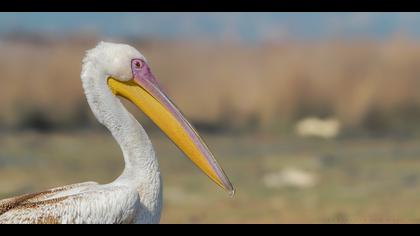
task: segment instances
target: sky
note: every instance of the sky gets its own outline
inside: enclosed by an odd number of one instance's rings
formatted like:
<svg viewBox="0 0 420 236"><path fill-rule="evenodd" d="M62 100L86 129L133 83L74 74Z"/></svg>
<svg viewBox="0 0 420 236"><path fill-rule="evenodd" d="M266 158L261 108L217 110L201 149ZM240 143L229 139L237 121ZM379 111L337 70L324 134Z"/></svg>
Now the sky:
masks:
<svg viewBox="0 0 420 236"><path fill-rule="evenodd" d="M409 36L420 38L420 13L0 13L0 34L11 32L34 32L44 34L60 35L79 32L92 32L100 36L113 37L123 37L127 36L134 37L185 38L204 38L214 40L233 39L247 41L256 41L289 38L294 38L306 40L322 39L330 37L367 37L384 38L392 36L398 33L403 33Z"/></svg>

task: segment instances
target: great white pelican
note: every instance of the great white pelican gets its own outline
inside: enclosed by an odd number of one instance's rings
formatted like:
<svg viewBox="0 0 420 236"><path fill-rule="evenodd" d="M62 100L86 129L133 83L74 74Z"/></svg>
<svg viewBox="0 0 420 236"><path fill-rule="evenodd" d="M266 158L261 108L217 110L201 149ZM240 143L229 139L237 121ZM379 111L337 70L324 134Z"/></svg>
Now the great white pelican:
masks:
<svg viewBox="0 0 420 236"><path fill-rule="evenodd" d="M161 89L150 69L148 62L141 53L129 45L101 42L94 48L88 51L83 61L81 76L84 91L91 109L97 120L109 130L120 146L124 157L125 167L121 175L111 183L103 185L93 182L87 182L50 189L46 191L0 200L0 223L159 223L162 209L162 182L158 164L152 144L145 131L135 118L130 114L122 104L119 97L127 99L133 103L162 130L179 149L216 184L233 194L234 188L227 177L198 133L168 97Z"/></svg>

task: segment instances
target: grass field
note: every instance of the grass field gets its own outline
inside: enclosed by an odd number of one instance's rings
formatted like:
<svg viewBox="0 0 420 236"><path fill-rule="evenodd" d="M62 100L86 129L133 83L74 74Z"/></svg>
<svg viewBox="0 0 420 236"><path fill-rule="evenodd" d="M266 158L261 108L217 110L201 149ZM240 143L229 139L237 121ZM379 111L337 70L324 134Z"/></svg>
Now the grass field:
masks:
<svg viewBox="0 0 420 236"><path fill-rule="evenodd" d="M204 135L210 146L237 188L237 195L232 199L204 176L160 133L154 132L151 137L158 155L164 180L164 208L161 223L336 223L420 223L420 208L417 203L420 190L420 140L364 139L340 139L333 141L252 134L241 136ZM27 132L23 133L0 133L0 198L66 184L93 180L102 183L110 182L122 172L123 165L121 153L117 145L109 135L99 132L88 132L41 134ZM296 186L270 187L263 181L267 174L282 171L286 168L295 168L310 174L315 181L312 185L303 187Z"/></svg>
<svg viewBox="0 0 420 236"><path fill-rule="evenodd" d="M345 40L314 42L281 42L256 46L232 43L214 43L198 41L146 41L126 42L138 48L148 59L156 77L173 100L192 121L220 129L278 131L285 132L298 120L308 116L335 117L341 122L344 131L364 130L368 132L383 134L396 133L420 134L420 79L419 75L420 47L417 41L402 37L396 37L380 42L373 40ZM31 42L29 35L24 41L17 39L0 42L0 51L9 56L0 58L1 83L5 85L0 89L0 129L53 128L72 130L76 128L96 125L85 99L80 81L81 61L87 49L94 47L99 39L90 39L82 42L69 39L50 39L43 43ZM30 73L22 69L22 62L30 60Z"/></svg>

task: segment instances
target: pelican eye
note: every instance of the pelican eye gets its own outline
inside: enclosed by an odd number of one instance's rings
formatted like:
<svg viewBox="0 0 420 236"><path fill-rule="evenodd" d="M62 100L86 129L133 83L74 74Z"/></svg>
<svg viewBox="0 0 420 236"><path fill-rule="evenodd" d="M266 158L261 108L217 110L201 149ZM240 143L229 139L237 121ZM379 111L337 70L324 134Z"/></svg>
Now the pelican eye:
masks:
<svg viewBox="0 0 420 236"><path fill-rule="evenodd" d="M138 69L140 69L142 65L140 62L141 61L136 61L135 63L135 67Z"/></svg>

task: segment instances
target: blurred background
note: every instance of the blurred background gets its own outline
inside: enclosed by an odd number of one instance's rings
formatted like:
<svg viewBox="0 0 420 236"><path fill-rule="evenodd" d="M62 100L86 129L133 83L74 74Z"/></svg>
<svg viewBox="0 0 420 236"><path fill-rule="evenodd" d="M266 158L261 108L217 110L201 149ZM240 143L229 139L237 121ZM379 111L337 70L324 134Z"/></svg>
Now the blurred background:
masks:
<svg viewBox="0 0 420 236"><path fill-rule="evenodd" d="M83 181L111 182L123 169L122 153L110 134L94 119L83 94L80 78L81 62L85 52L102 40L132 44L146 56L155 74L174 101L199 130L237 188L237 195L232 199L197 170L169 140L140 112L126 101L129 109L148 131L158 155L164 182L164 206L161 223L420 223L420 208L417 204L420 193L420 25L420 14L414 13L0 13L0 198Z"/></svg>

